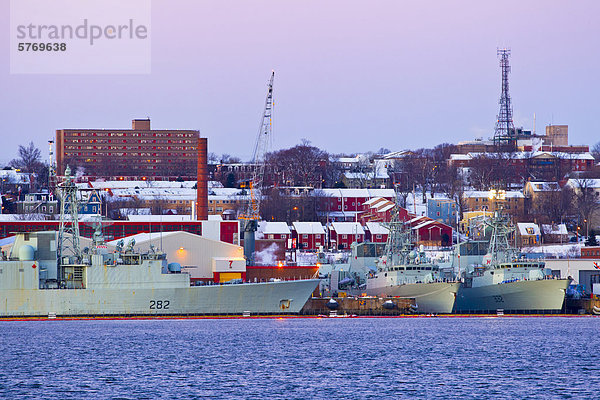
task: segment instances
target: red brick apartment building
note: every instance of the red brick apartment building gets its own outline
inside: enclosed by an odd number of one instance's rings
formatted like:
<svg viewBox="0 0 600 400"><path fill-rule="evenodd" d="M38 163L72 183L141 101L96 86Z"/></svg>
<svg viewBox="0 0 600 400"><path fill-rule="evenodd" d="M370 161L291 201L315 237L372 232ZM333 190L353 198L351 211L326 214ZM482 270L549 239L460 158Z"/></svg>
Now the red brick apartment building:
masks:
<svg viewBox="0 0 600 400"><path fill-rule="evenodd" d="M62 176L67 165L71 167L83 167L85 175L89 176L125 179L129 177L153 179L159 177L181 177L185 179L196 179L197 165L197 149L199 130L151 130L150 119L134 119L132 123L132 129L62 129L56 131L57 173Z"/></svg>

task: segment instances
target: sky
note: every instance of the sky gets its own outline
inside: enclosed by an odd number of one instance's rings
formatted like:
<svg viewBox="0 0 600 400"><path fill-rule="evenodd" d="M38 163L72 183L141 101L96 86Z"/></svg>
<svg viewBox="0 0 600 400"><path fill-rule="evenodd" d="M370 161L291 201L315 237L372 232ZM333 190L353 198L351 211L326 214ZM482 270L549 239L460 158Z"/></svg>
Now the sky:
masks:
<svg viewBox="0 0 600 400"><path fill-rule="evenodd" d="M196 129L208 139L209 151L249 159L255 142L271 70L275 70L273 149L292 147L307 138L313 145L333 153L353 153L386 148L393 150L413 149L492 136L499 103L502 80L496 48L511 48L510 92L513 104L515 125L532 129L534 112L538 134L550 123L569 125L569 143L592 145L600 140L596 119L600 110L600 25L597 20L600 10L599 1L411 1L389 0L297 1L253 0L208 1L188 0L155 0L151 2L151 69L149 74L103 75L10 74L9 0L0 2L0 74L0 164L16 157L18 145L33 141L47 155L47 141L55 136L55 129L78 128L129 129L132 119L150 117L154 129Z"/></svg>

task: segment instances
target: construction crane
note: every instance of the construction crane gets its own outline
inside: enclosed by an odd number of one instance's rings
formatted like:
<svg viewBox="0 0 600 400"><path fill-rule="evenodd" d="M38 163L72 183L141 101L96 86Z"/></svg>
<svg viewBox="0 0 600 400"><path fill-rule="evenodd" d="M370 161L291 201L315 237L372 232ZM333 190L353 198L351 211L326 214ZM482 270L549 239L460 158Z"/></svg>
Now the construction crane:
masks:
<svg viewBox="0 0 600 400"><path fill-rule="evenodd" d="M265 156L271 143L272 139L273 84L275 71L272 71L268 85L268 89L265 104L253 153L252 162L254 166L252 178L249 184L250 197L244 214L239 217L245 221L243 228L244 234L244 252L248 265L254 264L255 242L255 236L260 218L260 206L262 194L261 192L263 184L266 160Z"/></svg>

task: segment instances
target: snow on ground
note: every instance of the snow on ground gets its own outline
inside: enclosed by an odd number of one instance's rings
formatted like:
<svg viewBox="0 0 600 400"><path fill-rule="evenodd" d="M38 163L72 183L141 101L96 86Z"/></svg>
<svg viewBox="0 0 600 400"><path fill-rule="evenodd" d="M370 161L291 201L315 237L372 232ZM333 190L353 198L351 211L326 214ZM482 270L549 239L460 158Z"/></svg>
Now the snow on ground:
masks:
<svg viewBox="0 0 600 400"><path fill-rule="evenodd" d="M557 244L523 247L522 250L523 253L543 253L546 258L577 258L581 256L581 248L585 245L582 241L581 243L575 243Z"/></svg>

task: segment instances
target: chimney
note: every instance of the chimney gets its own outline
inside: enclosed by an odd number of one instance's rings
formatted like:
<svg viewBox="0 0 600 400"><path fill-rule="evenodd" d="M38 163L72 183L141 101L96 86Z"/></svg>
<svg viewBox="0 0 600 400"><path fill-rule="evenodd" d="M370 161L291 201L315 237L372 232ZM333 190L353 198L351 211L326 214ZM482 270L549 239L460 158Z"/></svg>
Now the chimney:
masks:
<svg viewBox="0 0 600 400"><path fill-rule="evenodd" d="M196 214L197 220L208 220L208 179L207 156L207 138L198 138L197 151L198 162L197 167L197 191Z"/></svg>
<svg viewBox="0 0 600 400"><path fill-rule="evenodd" d="M149 131L150 129L150 120L149 118L147 119L136 119L132 120L132 129L135 130L142 130Z"/></svg>

